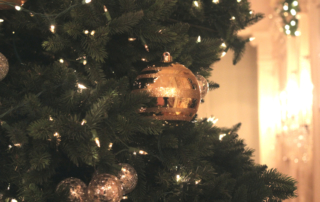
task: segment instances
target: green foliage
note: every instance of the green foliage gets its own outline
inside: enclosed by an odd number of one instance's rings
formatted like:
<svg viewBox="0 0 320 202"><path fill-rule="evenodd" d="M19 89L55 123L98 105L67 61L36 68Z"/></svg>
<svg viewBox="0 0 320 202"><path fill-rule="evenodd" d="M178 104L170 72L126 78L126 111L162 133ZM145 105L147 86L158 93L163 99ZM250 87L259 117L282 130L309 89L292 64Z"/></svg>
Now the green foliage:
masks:
<svg viewBox="0 0 320 202"><path fill-rule="evenodd" d="M120 170L118 163L128 163L136 168L139 178L138 185L128 196L128 201L139 202L174 202L178 201L193 202L256 202L265 200L280 201L295 196L296 182L292 179L264 166L255 165L251 159L253 151L247 148L243 140L238 138L237 132L241 123L231 128L218 128L205 120L195 120L191 122L162 122L139 115L139 109L149 106L155 101L150 99L147 93L131 93L133 81L142 69L159 61L164 51L169 51L175 61L208 78L212 72L211 64L219 60L222 52L229 50L234 50L234 64L240 60L247 40L238 37L236 32L262 19L262 14L250 14L250 4L245 0L239 3L235 0L220 0L220 4L215 4L210 0L198 0L199 7L194 6L193 0L93 0L88 4L83 4L81 0L27 0L21 11L11 10L1 11L0 18L5 20L0 25L0 51L8 58L10 66L9 74L0 83L0 192L4 199L15 198L19 201L53 202L60 201L68 201L68 192L57 192L56 187L59 182L69 177L76 177L88 184L92 178L94 172L115 174ZM219 87L215 82L209 81L210 90ZM54 33L50 31L50 25L55 25ZM140 155L138 151L146 151L148 155ZM220 134L227 134L223 139L219 140ZM200 34L202 41L196 42ZM221 46L222 42L226 43L226 47ZM104 5L109 10L104 12ZM144 57L148 62L141 61Z"/></svg>

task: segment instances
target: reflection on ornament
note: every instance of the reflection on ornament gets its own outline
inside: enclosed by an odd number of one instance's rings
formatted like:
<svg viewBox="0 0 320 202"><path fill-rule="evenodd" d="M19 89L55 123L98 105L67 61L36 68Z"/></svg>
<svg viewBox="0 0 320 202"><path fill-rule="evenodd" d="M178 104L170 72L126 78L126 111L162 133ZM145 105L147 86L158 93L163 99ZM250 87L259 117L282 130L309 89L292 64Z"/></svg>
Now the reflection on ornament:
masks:
<svg viewBox="0 0 320 202"><path fill-rule="evenodd" d="M123 163L118 164L122 167L117 176L119 179L123 188L124 195L130 193L136 187L138 180L138 176L136 171L131 165Z"/></svg>
<svg viewBox="0 0 320 202"><path fill-rule="evenodd" d="M100 174L94 176L89 184L88 189L88 197L89 201L100 202L118 202L121 200L123 193L122 187L120 182L118 178L112 175L108 174Z"/></svg>
<svg viewBox="0 0 320 202"><path fill-rule="evenodd" d="M6 76L9 70L9 65L8 61L5 56L1 53L0 54L0 81Z"/></svg>
<svg viewBox="0 0 320 202"><path fill-rule="evenodd" d="M148 92L154 100L155 105L139 110L143 115L160 120L175 120L190 121L196 113L198 109L200 101L200 90L196 76L188 69L184 66L178 63L172 63L172 59L169 53L164 53L162 63L156 66L156 65L143 69L141 73L137 78L134 84L134 92Z"/></svg>
<svg viewBox="0 0 320 202"><path fill-rule="evenodd" d="M209 90L209 84L206 78L205 79L202 75L198 75L196 76L197 78L200 90L200 97L203 99L205 97Z"/></svg>
<svg viewBox="0 0 320 202"><path fill-rule="evenodd" d="M87 200L86 194L86 190L87 188L86 184L79 179L71 177L72 178L68 178L60 182L57 187L56 191L62 191L66 189L69 189L70 191L69 197L68 198L70 202L83 202Z"/></svg>

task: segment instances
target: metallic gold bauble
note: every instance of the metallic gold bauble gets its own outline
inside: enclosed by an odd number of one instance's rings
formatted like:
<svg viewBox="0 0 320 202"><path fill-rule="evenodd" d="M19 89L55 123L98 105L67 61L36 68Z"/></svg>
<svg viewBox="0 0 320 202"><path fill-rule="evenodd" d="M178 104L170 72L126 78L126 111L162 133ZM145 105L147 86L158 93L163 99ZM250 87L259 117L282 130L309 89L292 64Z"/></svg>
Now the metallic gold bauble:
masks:
<svg viewBox="0 0 320 202"><path fill-rule="evenodd" d="M118 202L121 200L123 193L122 187L120 182L118 178L112 175L108 174L99 174L94 176L89 184L88 189L88 198L90 202Z"/></svg>
<svg viewBox="0 0 320 202"><path fill-rule="evenodd" d="M196 76L197 78L200 90L200 97L203 99L205 97L209 90L209 84L206 78L205 79L202 75L198 75Z"/></svg>
<svg viewBox="0 0 320 202"><path fill-rule="evenodd" d="M86 184L79 179L71 177L72 178L68 178L60 182L57 187L57 191L62 190L69 189L70 191L69 200L67 201L74 202L86 202L87 200L87 196L86 194L87 188Z"/></svg>
<svg viewBox="0 0 320 202"><path fill-rule="evenodd" d="M9 70L9 64L7 59L1 52L0 55L0 81L6 76Z"/></svg>
<svg viewBox="0 0 320 202"><path fill-rule="evenodd" d="M138 180L138 175L136 171L131 165L123 163L118 164L122 167L117 176L119 179L121 183L123 189L124 195L129 193L132 191L133 191L137 184Z"/></svg>
<svg viewBox="0 0 320 202"><path fill-rule="evenodd" d="M15 8L14 6L10 6L5 4L3 4L3 2L8 3L12 5L16 5L20 6L24 4L26 1L27 0L2 0L2 2L0 4L0 10L14 9Z"/></svg>
<svg viewBox="0 0 320 202"><path fill-rule="evenodd" d="M167 52L163 54L162 64L150 66L142 70L141 74L135 79L133 92L141 92L145 91L149 93L152 98L154 98L156 105L140 110L141 114L160 120L168 120L191 121L198 109L200 101L200 90L196 76L187 68L185 66L178 63L172 63L171 55Z"/></svg>

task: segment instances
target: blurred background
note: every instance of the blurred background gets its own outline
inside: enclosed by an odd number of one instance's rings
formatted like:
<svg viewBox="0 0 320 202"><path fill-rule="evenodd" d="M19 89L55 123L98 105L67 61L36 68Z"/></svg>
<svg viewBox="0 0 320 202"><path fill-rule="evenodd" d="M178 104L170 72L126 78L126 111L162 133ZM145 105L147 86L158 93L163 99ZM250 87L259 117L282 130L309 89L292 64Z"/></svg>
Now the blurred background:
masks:
<svg viewBox="0 0 320 202"><path fill-rule="evenodd" d="M241 121L242 125L238 135L244 139L249 147L255 149L254 158L256 163L265 164L293 177L298 181L298 198L287 200L289 202L320 202L320 152L320 0L297 0L300 10L294 11L288 10L289 14L294 14L299 23L297 32L289 33L282 17L288 15L285 1L271 0L250 0L254 12L260 12L265 14L265 18L255 25L248 28L239 34L244 37L254 37L255 39L248 44L243 58L235 67L232 63L233 52L229 51L219 62L212 66L214 70L209 80L219 83L221 88L209 92L200 107L198 117L205 118L215 117L217 126L229 127ZM288 3L297 4L293 0Z"/></svg>

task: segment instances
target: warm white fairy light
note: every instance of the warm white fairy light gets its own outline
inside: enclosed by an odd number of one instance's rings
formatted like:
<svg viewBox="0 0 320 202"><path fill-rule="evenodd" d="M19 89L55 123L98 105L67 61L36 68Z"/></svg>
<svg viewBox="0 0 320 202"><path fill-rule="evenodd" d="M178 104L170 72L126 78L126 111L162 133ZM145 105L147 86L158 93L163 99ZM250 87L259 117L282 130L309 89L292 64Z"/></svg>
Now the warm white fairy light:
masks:
<svg viewBox="0 0 320 202"><path fill-rule="evenodd" d="M292 4L294 6L298 6L298 1L293 1Z"/></svg>
<svg viewBox="0 0 320 202"><path fill-rule="evenodd" d="M283 8L286 12L289 8L287 3L286 2L283 6Z"/></svg>
<svg viewBox="0 0 320 202"><path fill-rule="evenodd" d="M298 163L299 162L298 158L295 158L294 161L294 163Z"/></svg>
<svg viewBox="0 0 320 202"><path fill-rule="evenodd" d="M250 36L249 41L251 41L255 40L255 37L251 37Z"/></svg>
<svg viewBox="0 0 320 202"><path fill-rule="evenodd" d="M90 34L91 34L93 37L95 33L94 29L93 32L92 30Z"/></svg>
<svg viewBox="0 0 320 202"><path fill-rule="evenodd" d="M199 35L197 39L197 43L200 43L201 41L201 36Z"/></svg>
<svg viewBox="0 0 320 202"><path fill-rule="evenodd" d="M242 0L237 0L238 3L242 2L240 1Z"/></svg>
<svg viewBox="0 0 320 202"><path fill-rule="evenodd" d="M300 36L301 35L300 31L295 31L294 35L295 33L295 36Z"/></svg>
<svg viewBox="0 0 320 202"><path fill-rule="evenodd" d="M135 41L137 39L135 38L128 38L128 41Z"/></svg>
<svg viewBox="0 0 320 202"><path fill-rule="evenodd" d="M235 16L233 16L232 15L231 20L235 20Z"/></svg>
<svg viewBox="0 0 320 202"><path fill-rule="evenodd" d="M285 25L285 29L288 30L290 29L290 26L289 25Z"/></svg>
<svg viewBox="0 0 320 202"><path fill-rule="evenodd" d="M59 60L60 63L64 63L64 61L62 58L60 59Z"/></svg>
<svg viewBox="0 0 320 202"><path fill-rule="evenodd" d="M139 154L143 155L147 155L148 153L142 150L141 151L140 149Z"/></svg>
<svg viewBox="0 0 320 202"><path fill-rule="evenodd" d="M0 23L4 22L4 20L2 19L0 19Z"/></svg>
<svg viewBox="0 0 320 202"><path fill-rule="evenodd" d="M253 13L252 9L250 12L249 10L249 14L252 15Z"/></svg>
<svg viewBox="0 0 320 202"><path fill-rule="evenodd" d="M50 31L53 33L55 33L55 25L51 25L50 27Z"/></svg>
<svg viewBox="0 0 320 202"><path fill-rule="evenodd" d="M219 119L218 119L213 116L209 118L208 117L207 122L213 122L211 123L216 124Z"/></svg>
<svg viewBox="0 0 320 202"><path fill-rule="evenodd" d="M133 155L136 155L136 152L134 150Z"/></svg>
<svg viewBox="0 0 320 202"><path fill-rule="evenodd" d="M177 182L181 180L181 179L180 175L176 175L176 180Z"/></svg>
<svg viewBox="0 0 320 202"><path fill-rule="evenodd" d="M216 4L219 3L219 0L212 0L212 2Z"/></svg>
<svg viewBox="0 0 320 202"><path fill-rule="evenodd" d="M11 202L19 202L15 199L11 199Z"/></svg>
<svg viewBox="0 0 320 202"><path fill-rule="evenodd" d="M198 1L193 1L194 5L197 7L199 7L199 5Z"/></svg>
<svg viewBox="0 0 320 202"><path fill-rule="evenodd" d="M78 88L81 89L87 89L87 87L82 84L78 83Z"/></svg>
<svg viewBox="0 0 320 202"><path fill-rule="evenodd" d="M12 145L8 145L8 148L11 149L12 147Z"/></svg>
<svg viewBox="0 0 320 202"><path fill-rule="evenodd" d="M91 0L84 0L84 2L88 4L89 2L90 4Z"/></svg>
<svg viewBox="0 0 320 202"><path fill-rule="evenodd" d="M21 147L21 144L19 143L14 144L15 147Z"/></svg>
<svg viewBox="0 0 320 202"><path fill-rule="evenodd" d="M55 132L54 135L54 137L60 137L60 134L57 132Z"/></svg>
<svg viewBox="0 0 320 202"><path fill-rule="evenodd" d="M225 48L226 46L226 42L225 44L224 42L220 45Z"/></svg>
<svg viewBox="0 0 320 202"><path fill-rule="evenodd" d="M147 52L149 52L149 49L147 44L144 45L144 46Z"/></svg>
<svg viewBox="0 0 320 202"><path fill-rule="evenodd" d="M104 4L104 12L108 12L107 8Z"/></svg>
<svg viewBox="0 0 320 202"><path fill-rule="evenodd" d="M219 137L220 142L226 135L227 134L220 134Z"/></svg>
<svg viewBox="0 0 320 202"><path fill-rule="evenodd" d="M288 36L291 32L291 31L287 29L285 32Z"/></svg>
<svg viewBox="0 0 320 202"><path fill-rule="evenodd" d="M293 26L297 25L295 24L297 23L293 20L289 23Z"/></svg>
<svg viewBox="0 0 320 202"><path fill-rule="evenodd" d="M123 196L122 199L128 199L128 196Z"/></svg>
<svg viewBox="0 0 320 202"><path fill-rule="evenodd" d="M222 57L224 57L226 54L226 52L224 51L221 56Z"/></svg>
<svg viewBox="0 0 320 202"><path fill-rule="evenodd" d="M12 34L15 34L15 31L13 31Z"/></svg>
<svg viewBox="0 0 320 202"><path fill-rule="evenodd" d="M83 125L87 123L87 122L84 118L81 123L81 125Z"/></svg>
<svg viewBox="0 0 320 202"><path fill-rule="evenodd" d="M50 115L49 117L49 120L52 121L53 121L53 119Z"/></svg>
<svg viewBox="0 0 320 202"><path fill-rule="evenodd" d="M16 4L15 9L18 11L22 10L21 9L21 7L17 5Z"/></svg>
<svg viewBox="0 0 320 202"><path fill-rule="evenodd" d="M297 13L295 9L291 9L290 12L294 17Z"/></svg>
<svg viewBox="0 0 320 202"><path fill-rule="evenodd" d="M85 30L84 33L87 34L90 32L87 30Z"/></svg>
<svg viewBox="0 0 320 202"><path fill-rule="evenodd" d="M199 180L195 181L195 183L196 185L200 183L201 181L202 180Z"/></svg>
<svg viewBox="0 0 320 202"><path fill-rule="evenodd" d="M113 145L113 143L109 143L109 149L107 150L111 150Z"/></svg>
<svg viewBox="0 0 320 202"><path fill-rule="evenodd" d="M95 140L95 142L98 147L100 147L100 141L98 137L96 137Z"/></svg>
<svg viewBox="0 0 320 202"><path fill-rule="evenodd" d="M146 61L146 58L141 58L142 61Z"/></svg>

